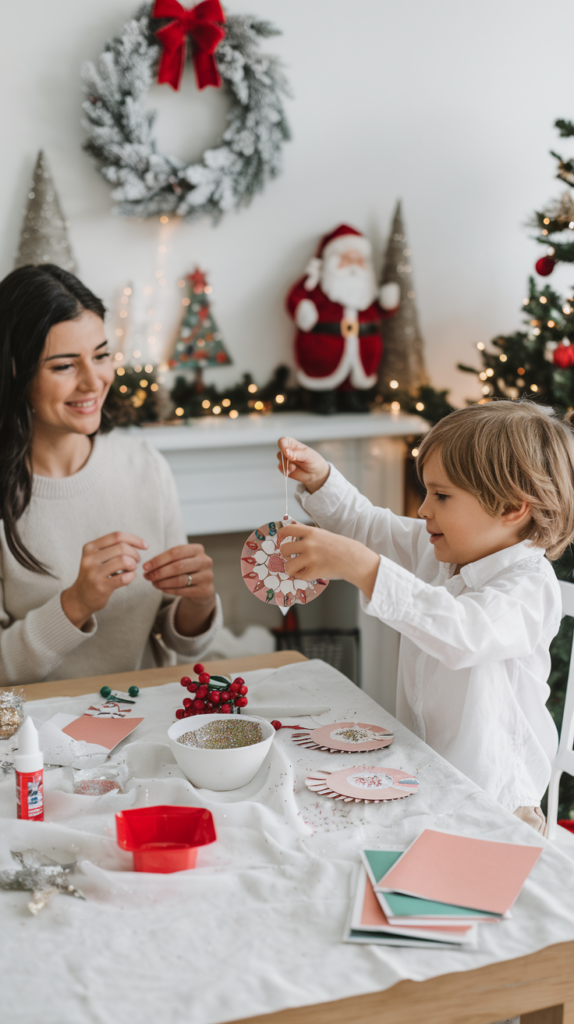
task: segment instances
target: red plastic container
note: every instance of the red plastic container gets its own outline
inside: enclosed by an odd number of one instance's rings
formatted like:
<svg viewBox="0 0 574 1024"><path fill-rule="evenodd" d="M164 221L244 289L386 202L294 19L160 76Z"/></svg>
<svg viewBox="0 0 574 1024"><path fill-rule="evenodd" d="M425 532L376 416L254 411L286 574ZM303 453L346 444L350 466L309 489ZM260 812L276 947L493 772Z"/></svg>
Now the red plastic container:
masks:
<svg viewBox="0 0 574 1024"><path fill-rule="evenodd" d="M167 873L189 869L195 866L198 848L216 841L216 834L211 811L201 808L163 805L123 811L116 814L117 841L121 848L133 852L135 871Z"/></svg>

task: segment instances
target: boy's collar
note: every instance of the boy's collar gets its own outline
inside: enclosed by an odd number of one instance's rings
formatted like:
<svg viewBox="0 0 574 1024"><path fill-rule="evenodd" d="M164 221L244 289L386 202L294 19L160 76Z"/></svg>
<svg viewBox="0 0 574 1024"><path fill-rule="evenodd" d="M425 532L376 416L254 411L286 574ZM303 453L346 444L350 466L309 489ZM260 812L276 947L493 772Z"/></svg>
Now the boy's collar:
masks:
<svg viewBox="0 0 574 1024"><path fill-rule="evenodd" d="M527 539L516 544L468 564L461 569L460 574L466 586L475 589L481 587L501 571L527 558L543 558L546 552L543 548L535 546ZM456 565L441 563L442 575L447 578L452 578Z"/></svg>

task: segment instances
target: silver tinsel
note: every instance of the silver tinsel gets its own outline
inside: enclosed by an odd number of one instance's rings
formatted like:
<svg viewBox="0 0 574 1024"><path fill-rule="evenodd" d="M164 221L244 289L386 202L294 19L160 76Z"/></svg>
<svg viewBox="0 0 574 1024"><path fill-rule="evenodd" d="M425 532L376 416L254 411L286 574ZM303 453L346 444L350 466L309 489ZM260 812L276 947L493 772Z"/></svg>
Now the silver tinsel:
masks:
<svg viewBox="0 0 574 1024"><path fill-rule="evenodd" d="M29 183L28 202L21 233L18 253L14 264L15 268L30 264L37 265L52 263L74 274L77 268L68 238L67 227L52 177L44 153L40 150L32 177Z"/></svg>
<svg viewBox="0 0 574 1024"><path fill-rule="evenodd" d="M19 868L0 869L0 890L29 891L33 892L33 898L28 904L29 911L36 915L50 900L55 893L59 893L85 900L83 893L69 882L69 868L58 864L36 851L28 851L24 853L12 853L13 858L20 864Z"/></svg>
<svg viewBox="0 0 574 1024"><path fill-rule="evenodd" d="M408 246L402 215L400 200L396 207L384 261L382 283L397 282L400 288L400 306L396 314L384 324L384 354L380 374L380 386L384 393L390 393L390 381L398 381L400 392L416 393L421 384L428 383L424 357L424 346L419 326L411 264L411 252Z"/></svg>
<svg viewBox="0 0 574 1024"><path fill-rule="evenodd" d="M19 729L24 719L24 704L25 698L23 690L0 690L0 740L4 740L13 736Z"/></svg>

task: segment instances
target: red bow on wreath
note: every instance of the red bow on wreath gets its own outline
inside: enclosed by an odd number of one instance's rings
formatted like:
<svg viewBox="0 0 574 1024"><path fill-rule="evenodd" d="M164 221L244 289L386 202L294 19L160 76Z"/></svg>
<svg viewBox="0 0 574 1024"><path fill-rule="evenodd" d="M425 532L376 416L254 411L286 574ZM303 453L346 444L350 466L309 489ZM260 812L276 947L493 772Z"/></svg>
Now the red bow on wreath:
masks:
<svg viewBox="0 0 574 1024"><path fill-rule="evenodd" d="M174 19L155 33L162 44L163 50L158 73L158 83L169 83L175 90L179 89L185 62L187 35L191 36L193 43L192 56L199 90L209 85L220 87L221 80L213 54L218 45L225 36L225 31L220 23L226 22L219 0L205 0L189 10L185 9L177 0L155 0L152 17L157 18L169 17Z"/></svg>

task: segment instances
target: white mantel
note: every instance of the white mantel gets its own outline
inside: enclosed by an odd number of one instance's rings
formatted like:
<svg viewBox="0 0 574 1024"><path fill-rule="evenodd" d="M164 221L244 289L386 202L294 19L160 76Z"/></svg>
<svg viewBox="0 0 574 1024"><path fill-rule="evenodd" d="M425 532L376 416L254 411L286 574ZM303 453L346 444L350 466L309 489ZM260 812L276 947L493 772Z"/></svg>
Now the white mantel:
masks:
<svg viewBox="0 0 574 1024"><path fill-rule="evenodd" d="M129 429L134 436L144 437L164 454L170 464L178 486L188 534L217 534L252 529L267 519L281 517L284 511L284 484L276 468L276 450L279 437L287 435L315 446L375 502L388 504L400 511L402 503L402 437L423 432L425 424L419 417L383 412L361 414L339 414L325 417L302 413L253 414L235 419L208 417L174 425ZM377 463L381 480L377 483L372 475ZM290 506L295 485L290 483Z"/></svg>
<svg viewBox="0 0 574 1024"><path fill-rule="evenodd" d="M228 416L197 418L178 424L146 427L146 436L161 452L205 448L236 447L275 444L280 437L287 435L309 443L341 438L352 439L380 436L391 437L401 437L421 433L425 428L425 423L419 417L381 411L362 414L338 414L324 416L295 412L275 413L268 415L255 413L230 420ZM140 428L131 428L131 432L141 437Z"/></svg>

